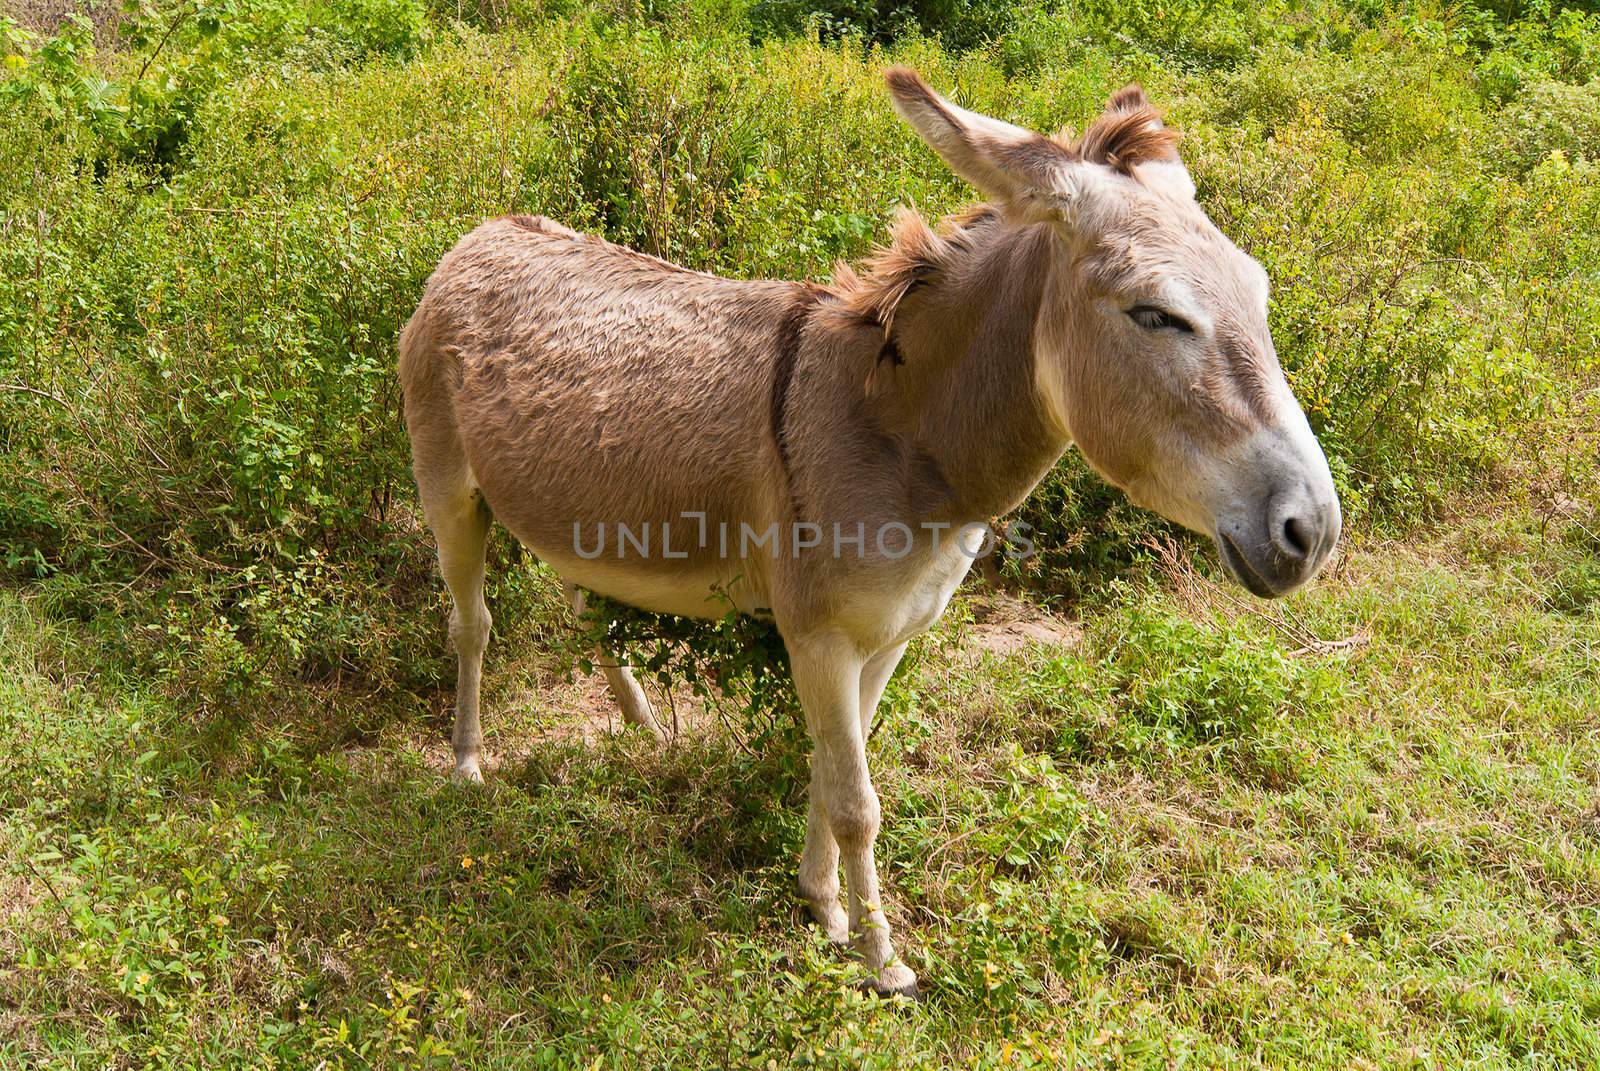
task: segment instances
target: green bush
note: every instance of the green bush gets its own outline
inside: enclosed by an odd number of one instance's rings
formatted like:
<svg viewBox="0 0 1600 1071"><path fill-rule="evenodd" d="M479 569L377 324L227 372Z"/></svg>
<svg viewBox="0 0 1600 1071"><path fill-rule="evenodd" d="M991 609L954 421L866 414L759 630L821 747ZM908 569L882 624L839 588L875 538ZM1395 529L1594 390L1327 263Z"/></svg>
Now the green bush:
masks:
<svg viewBox="0 0 1600 1071"><path fill-rule="evenodd" d="M378 55L406 58L418 53L430 33L427 8L420 0L317 0L310 9L309 27L336 42L337 46L357 56Z"/></svg>
<svg viewBox="0 0 1600 1071"><path fill-rule="evenodd" d="M1528 85L1509 102L1495 124L1496 160L1511 170L1526 172L1555 153L1592 161L1600 157L1600 82L1575 85L1541 78Z"/></svg>
<svg viewBox="0 0 1600 1071"><path fill-rule="evenodd" d="M1252 640L1238 629L1213 629L1173 615L1153 603L1129 609L1101 638L1117 689L1127 697L1127 712L1140 727L1157 736L1161 745L1172 746L1226 739L1240 740L1258 736L1293 703L1302 706L1316 704L1314 677L1273 648Z"/></svg>

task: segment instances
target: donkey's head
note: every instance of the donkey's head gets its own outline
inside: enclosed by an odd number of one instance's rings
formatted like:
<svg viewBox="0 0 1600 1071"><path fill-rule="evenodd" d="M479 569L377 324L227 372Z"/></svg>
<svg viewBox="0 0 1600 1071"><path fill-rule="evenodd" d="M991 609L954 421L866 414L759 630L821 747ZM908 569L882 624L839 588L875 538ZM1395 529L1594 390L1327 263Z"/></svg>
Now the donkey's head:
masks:
<svg viewBox="0 0 1600 1071"><path fill-rule="evenodd" d="M1096 469L1135 501L1214 539L1227 566L1248 589L1260 596L1287 594L1314 575L1336 543L1342 520L1327 461L1281 371L1267 325L1267 278L1260 265L1218 231L1195 200L1195 188L1174 148L1176 139L1136 86L1122 90L1079 140L1054 139L958 108L936 95L912 71L895 67L886 75L897 110L954 171L992 198L1006 220L1017 225L1049 224L1059 234L1035 336L1035 381L1044 410Z"/></svg>

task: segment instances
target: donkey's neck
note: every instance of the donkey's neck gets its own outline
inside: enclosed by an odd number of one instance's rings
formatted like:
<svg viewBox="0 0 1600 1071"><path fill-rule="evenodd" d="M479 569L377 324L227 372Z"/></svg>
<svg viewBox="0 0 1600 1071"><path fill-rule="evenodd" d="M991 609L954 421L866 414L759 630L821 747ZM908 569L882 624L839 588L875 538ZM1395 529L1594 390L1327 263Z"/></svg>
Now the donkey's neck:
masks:
<svg viewBox="0 0 1600 1071"><path fill-rule="evenodd" d="M1048 417L1035 385L1035 333L1058 239L1046 224L1020 228L992 216L980 218L961 235L961 251L903 301L894 316L891 353L900 363L878 370L894 377L884 402L891 421L921 454L932 460L951 491L938 519L962 522L995 517L1016 507L1058 459L1068 443Z"/></svg>

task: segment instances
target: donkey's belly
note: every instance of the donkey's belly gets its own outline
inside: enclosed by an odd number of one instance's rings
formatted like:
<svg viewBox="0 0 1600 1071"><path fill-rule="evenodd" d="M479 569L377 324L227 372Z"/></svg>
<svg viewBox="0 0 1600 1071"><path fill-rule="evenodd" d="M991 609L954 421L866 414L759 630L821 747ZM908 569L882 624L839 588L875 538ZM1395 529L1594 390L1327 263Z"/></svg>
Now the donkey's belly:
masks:
<svg viewBox="0 0 1600 1071"><path fill-rule="evenodd" d="M527 540L521 540L532 552L568 582L641 610L714 620L733 610L753 614L768 609L765 576L750 576L750 570L726 567L735 564L655 559L621 559L614 556L582 556L571 546L550 546ZM591 543L585 553L595 549Z"/></svg>

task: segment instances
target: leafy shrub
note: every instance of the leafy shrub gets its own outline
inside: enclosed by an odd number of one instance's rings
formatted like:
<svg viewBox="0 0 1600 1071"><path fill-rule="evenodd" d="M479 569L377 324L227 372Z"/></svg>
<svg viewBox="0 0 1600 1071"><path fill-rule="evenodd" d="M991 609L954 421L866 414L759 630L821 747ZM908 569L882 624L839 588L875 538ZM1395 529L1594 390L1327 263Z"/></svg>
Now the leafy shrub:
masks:
<svg viewBox="0 0 1600 1071"><path fill-rule="evenodd" d="M644 39L629 62L618 63L617 49L598 38L580 38L574 45L559 103L550 110L550 125L577 193L581 195L583 224L658 256L716 262L752 182L759 180L766 119L755 103L749 78L740 74L718 47L687 49L669 42Z"/></svg>
<svg viewBox="0 0 1600 1071"><path fill-rule="evenodd" d="M1506 167L1524 173L1556 152L1593 161L1600 158L1600 82L1575 85L1540 78L1528 85L1501 113L1496 124L1496 154Z"/></svg>
<svg viewBox="0 0 1600 1071"><path fill-rule="evenodd" d="M777 629L769 622L738 614L732 608L713 624L637 610L605 598L591 595L579 626L565 641L567 663L592 673L592 651L604 648L641 676L658 682L666 694L682 686L752 733L749 749L762 754L778 742L795 745L804 723L788 672L788 655Z"/></svg>
<svg viewBox="0 0 1600 1071"><path fill-rule="evenodd" d="M1013 578L1035 589L1049 590L1075 603L1120 575L1142 554L1142 546L1153 534L1176 534L1177 527L1135 506L1094 472L1076 451L1070 451L1018 510L1016 520L1028 525L1035 554L1004 561L1001 568Z"/></svg>
<svg viewBox="0 0 1600 1071"><path fill-rule="evenodd" d="M51 129L81 124L93 132L106 133L119 121L119 111L113 99L112 87L87 61L94 56L94 27L88 19L75 13L69 15L56 35L46 38L22 28L8 16L0 13L0 43L10 75L0 86L0 99L11 108L34 106Z"/></svg>
<svg viewBox="0 0 1600 1071"><path fill-rule="evenodd" d="M107 157L133 162L169 174L185 154L199 112L218 89L262 61L289 58L316 68L378 55L406 58L419 49L431 32L421 0L161 0L130 0L117 27L129 52L104 63L95 55L93 26L82 15L70 15L58 34L47 38L22 30L10 19L0 22L0 33L13 75L0 86L0 97L16 103L36 102L57 122L83 126L93 137L95 166L103 171Z"/></svg>
<svg viewBox="0 0 1600 1071"><path fill-rule="evenodd" d="M1303 752L1286 730L1292 707L1299 722L1332 708L1338 696L1338 679L1325 667L1296 662L1237 623L1220 620L1202 624L1174 615L1155 599L1130 599L1095 627L1101 674L1114 696L1119 715L1111 740L1116 750L1159 758L1182 750L1209 752L1240 771L1274 784L1297 779Z"/></svg>
<svg viewBox="0 0 1600 1071"><path fill-rule="evenodd" d="M1128 696L1128 713L1167 744L1194 743L1226 737L1247 737L1257 733L1300 696L1303 682L1293 666L1278 651L1253 644L1236 632L1209 629L1145 605L1127 613L1105 640L1117 684Z"/></svg>
<svg viewBox="0 0 1600 1071"><path fill-rule="evenodd" d="M1581 84L1600 74L1600 17L1594 11L1583 11L1576 5L1553 5L1539 0L1514 20L1499 24L1491 19L1478 21L1473 33L1456 33L1461 44L1483 54L1476 71L1479 88L1487 95L1501 101L1512 98L1529 82L1546 78Z"/></svg>
<svg viewBox="0 0 1600 1071"><path fill-rule="evenodd" d="M418 52L430 34L426 6L419 0L318 0L309 11L309 24L312 29L336 42L336 46L356 56L377 55L406 58Z"/></svg>

